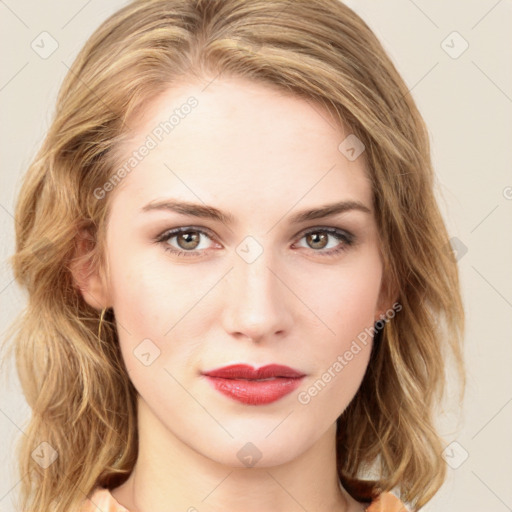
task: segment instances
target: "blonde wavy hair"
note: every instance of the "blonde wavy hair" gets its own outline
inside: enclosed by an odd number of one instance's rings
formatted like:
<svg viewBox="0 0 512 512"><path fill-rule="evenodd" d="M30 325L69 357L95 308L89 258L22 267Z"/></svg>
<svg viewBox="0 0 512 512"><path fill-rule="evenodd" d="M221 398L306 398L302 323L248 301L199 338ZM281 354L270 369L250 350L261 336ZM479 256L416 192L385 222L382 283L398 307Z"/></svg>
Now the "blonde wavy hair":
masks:
<svg viewBox="0 0 512 512"><path fill-rule="evenodd" d="M7 354L14 357L22 388L33 414L16 448L21 480L20 510L39 512L76 512L87 495L98 485L114 488L128 479L138 456L136 393L121 357L113 312L106 316L100 337L98 331L99 313L82 299L70 269L77 257L78 233L89 232L87 263L91 268L104 268L104 240L110 197L99 200L93 193L115 172L115 150L135 125L137 114L159 93L188 78L215 77L221 74L245 77L274 86L325 106L364 143L368 176L371 180L386 283L403 308L376 336L367 371L359 390L337 422L337 468L342 485L358 500L369 501L384 491L399 487L402 499L419 509L433 497L445 480L444 443L436 428L436 408L445 394L447 359L451 355L461 384L460 399L464 396L465 374L463 358L464 314L456 259L435 196L435 177L431 162L428 132L407 87L373 32L360 17L338 0L137 0L120 9L95 31L76 58L60 90L52 124L23 181L16 208L16 249L11 261L17 282L28 291L28 305L11 327ZM47 468L36 463L32 453L45 441L59 454ZM378 473L374 479L366 478L370 469Z"/></svg>

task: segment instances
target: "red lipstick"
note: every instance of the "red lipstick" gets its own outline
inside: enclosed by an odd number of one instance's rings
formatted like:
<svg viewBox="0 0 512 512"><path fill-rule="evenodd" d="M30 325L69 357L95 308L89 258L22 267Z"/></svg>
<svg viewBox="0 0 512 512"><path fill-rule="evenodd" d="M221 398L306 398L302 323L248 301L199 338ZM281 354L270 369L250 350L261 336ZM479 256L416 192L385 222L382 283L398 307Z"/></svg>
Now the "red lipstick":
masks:
<svg viewBox="0 0 512 512"><path fill-rule="evenodd" d="M272 364L256 369L246 364L236 364L209 371L203 373L214 388L230 398L249 405L264 405L275 401L285 396L298 387L305 374L287 366Z"/></svg>

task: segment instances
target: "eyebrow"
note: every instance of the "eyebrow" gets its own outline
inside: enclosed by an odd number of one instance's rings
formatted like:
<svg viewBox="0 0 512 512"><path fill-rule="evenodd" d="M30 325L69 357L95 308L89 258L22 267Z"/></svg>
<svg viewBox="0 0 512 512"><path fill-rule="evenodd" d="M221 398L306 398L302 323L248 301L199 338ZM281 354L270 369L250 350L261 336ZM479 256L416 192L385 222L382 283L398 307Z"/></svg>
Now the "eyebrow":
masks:
<svg viewBox="0 0 512 512"><path fill-rule="evenodd" d="M151 202L141 208L141 212L145 212L158 210L171 211L179 214L219 221L225 224L229 225L234 223L235 218L232 214L224 212L212 206L170 199L159 201ZM289 220L292 223L296 224L354 210L370 214L372 213L371 209L359 201L349 200L324 205L319 207L300 211L292 215Z"/></svg>

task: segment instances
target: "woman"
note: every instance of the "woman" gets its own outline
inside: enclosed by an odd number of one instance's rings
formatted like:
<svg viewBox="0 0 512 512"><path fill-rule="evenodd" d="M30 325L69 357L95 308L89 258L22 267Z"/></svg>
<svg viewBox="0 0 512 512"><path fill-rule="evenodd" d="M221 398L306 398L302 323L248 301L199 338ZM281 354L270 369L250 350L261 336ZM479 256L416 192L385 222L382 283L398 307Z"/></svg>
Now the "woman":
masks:
<svg viewBox="0 0 512 512"><path fill-rule="evenodd" d="M21 384L33 413L26 437L20 439L21 509L30 511L275 510L393 511L422 508L444 482L443 441L434 428L434 409L444 390L445 348L450 349L463 383L462 343L464 320L456 263L435 198L427 130L402 79L367 25L339 0L294 1L242 0L137 0L116 13L91 36L66 77L49 132L24 181L16 212L16 252L12 260L16 278L29 291L29 303L17 326L14 348Z"/></svg>

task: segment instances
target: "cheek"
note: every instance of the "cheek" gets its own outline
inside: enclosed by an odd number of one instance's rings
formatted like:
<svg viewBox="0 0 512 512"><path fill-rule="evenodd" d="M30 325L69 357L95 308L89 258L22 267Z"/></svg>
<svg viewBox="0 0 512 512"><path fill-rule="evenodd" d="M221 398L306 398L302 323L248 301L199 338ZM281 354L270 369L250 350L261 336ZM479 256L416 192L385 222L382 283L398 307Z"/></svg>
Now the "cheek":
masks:
<svg viewBox="0 0 512 512"><path fill-rule="evenodd" d="M172 294L163 295L163 290L167 289L162 279L162 273L149 261L144 261L135 250L126 248L122 243L118 243L111 249L109 258L111 300L114 310L121 349L128 369L136 370L144 361L137 360L137 353L150 353L152 359L157 353L162 351L166 332L170 329L172 319L169 314L172 309Z"/></svg>
<svg viewBox="0 0 512 512"><path fill-rule="evenodd" d="M174 311L179 307L179 303L186 302L187 287L182 284L179 277L179 269L173 268L166 263L165 256L159 255L158 251L138 250L135 246L123 250L124 244L120 244L111 252L110 267L112 299L118 321L125 323L128 331L137 331L142 334L144 329L148 329L154 336L157 332L161 336L169 329Z"/></svg>
<svg viewBox="0 0 512 512"><path fill-rule="evenodd" d="M137 388L152 384L157 373L165 380L170 378L165 372L165 368L185 367L195 348L195 343L191 343L195 333L207 330L206 322L198 313L201 309L200 300L207 292L212 283L207 282L203 285L191 286L195 279L199 279L179 265L171 265L164 252L143 250L137 251L135 248L124 254L122 250L112 250L110 264L112 304L114 308L121 349L126 366Z"/></svg>
<svg viewBox="0 0 512 512"><path fill-rule="evenodd" d="M316 361L316 374L307 387L301 391L297 398L314 416L325 417L333 423L353 399L364 377L368 365L371 352L375 309L379 291L380 275L374 272L362 272L340 277L338 283L339 287L324 297L321 309L324 315L321 320L330 328L321 327L322 335L315 336L315 349L311 359Z"/></svg>
<svg viewBox="0 0 512 512"><path fill-rule="evenodd" d="M353 265L344 266L327 280L322 280L325 285L321 287L324 292L315 294L316 307L322 322L322 335L315 336L315 354L311 354L317 361L317 374L315 379L298 398L300 403L312 406L311 410L318 408L318 414L325 414L325 404L332 404L332 420L345 409L356 393L365 374L371 353L373 326L380 288L381 276L381 263L377 252L362 257Z"/></svg>
<svg viewBox="0 0 512 512"><path fill-rule="evenodd" d="M327 346L334 350L340 350L362 331L366 328L373 326L378 303L381 280L381 264L378 253L369 253L355 258L353 263L342 265L334 272L332 268L324 275L318 276L315 280L318 286L314 287L309 286L308 299L314 306L314 312L322 323L326 334L324 338L327 342ZM303 282L303 289L308 290L307 282ZM316 290L313 294L311 290Z"/></svg>

